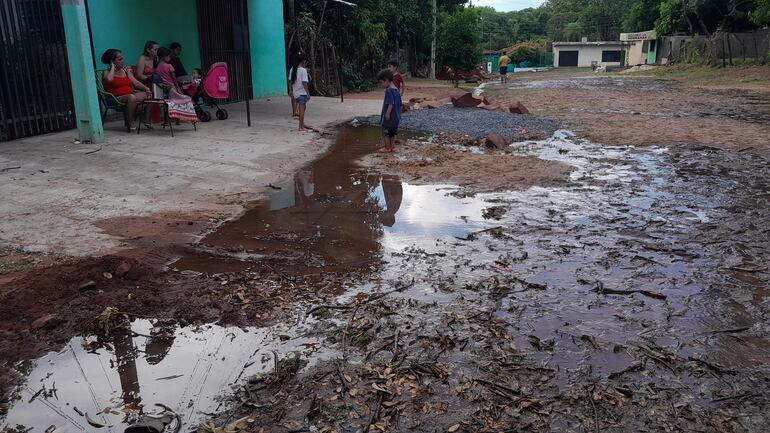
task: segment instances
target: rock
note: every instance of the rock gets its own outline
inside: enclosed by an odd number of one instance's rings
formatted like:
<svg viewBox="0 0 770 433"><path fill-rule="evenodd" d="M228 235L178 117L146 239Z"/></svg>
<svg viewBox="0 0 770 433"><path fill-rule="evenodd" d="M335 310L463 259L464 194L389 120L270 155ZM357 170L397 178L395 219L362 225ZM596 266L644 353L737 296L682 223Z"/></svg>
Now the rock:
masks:
<svg viewBox="0 0 770 433"><path fill-rule="evenodd" d="M505 139L500 135L495 133L491 133L486 137L485 142L485 147L490 148L505 149L508 145Z"/></svg>
<svg viewBox="0 0 770 433"><path fill-rule="evenodd" d="M519 101L515 101L510 105L509 109L510 113L517 114L529 114L529 110Z"/></svg>
<svg viewBox="0 0 770 433"><path fill-rule="evenodd" d="M466 93L459 97L452 97L451 101L454 106L458 108L466 108L477 107L483 101L476 98L470 93Z"/></svg>
<svg viewBox="0 0 770 433"><path fill-rule="evenodd" d="M494 103L492 104L483 104L479 105L479 108L489 111L504 112L504 111L500 105L501 104Z"/></svg>
<svg viewBox="0 0 770 433"><path fill-rule="evenodd" d="M36 330L40 329L53 327L61 323L61 319L57 315L53 314L49 314L39 318L32 322L31 327L32 330Z"/></svg>
<svg viewBox="0 0 770 433"><path fill-rule="evenodd" d="M89 280L80 285L78 288L79 291L87 291L92 290L96 288L96 282L92 280Z"/></svg>
<svg viewBox="0 0 770 433"><path fill-rule="evenodd" d="M408 104L402 104L401 108L401 112L404 113L405 113L412 110L412 104L410 103L406 103Z"/></svg>
<svg viewBox="0 0 770 433"><path fill-rule="evenodd" d="M117 268L113 274L115 277L120 278L124 278L132 268L131 264L130 264L126 262L122 262Z"/></svg>

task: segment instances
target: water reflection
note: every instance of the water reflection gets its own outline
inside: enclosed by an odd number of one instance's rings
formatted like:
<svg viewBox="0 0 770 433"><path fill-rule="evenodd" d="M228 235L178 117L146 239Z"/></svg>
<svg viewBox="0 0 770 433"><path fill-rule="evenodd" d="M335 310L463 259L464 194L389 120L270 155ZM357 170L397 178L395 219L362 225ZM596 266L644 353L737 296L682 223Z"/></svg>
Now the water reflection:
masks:
<svg viewBox="0 0 770 433"><path fill-rule="evenodd" d="M183 427L194 427L211 413L227 408L221 397L238 381L273 368L273 350L283 353L297 351L320 360L333 356L313 346L313 340L299 337L286 341L274 338L275 333L294 335L287 327L279 325L275 328L228 328L211 325L195 328L180 328L167 321L136 320L124 329L119 329L104 338L74 337L59 353L51 353L31 363L20 399L14 402L4 422L9 426L22 425L40 432L53 424L58 432L94 431L86 420L85 413L93 420L106 426L106 431L121 432L142 414L160 412L156 404L167 405L181 416ZM42 394L32 398L43 386L47 390L56 389L56 393Z"/></svg>

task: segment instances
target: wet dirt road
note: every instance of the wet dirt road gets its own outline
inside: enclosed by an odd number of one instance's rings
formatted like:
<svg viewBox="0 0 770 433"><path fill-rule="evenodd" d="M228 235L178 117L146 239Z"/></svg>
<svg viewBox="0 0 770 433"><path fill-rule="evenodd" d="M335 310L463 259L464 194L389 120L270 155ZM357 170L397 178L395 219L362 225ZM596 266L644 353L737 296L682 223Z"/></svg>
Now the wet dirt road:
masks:
<svg viewBox="0 0 770 433"><path fill-rule="evenodd" d="M769 423L770 345L768 338L768 294L770 170L766 159L742 153L689 146L639 148L599 146L560 130L549 140L515 144L509 152L519 158L537 158L572 166L567 183L546 186L512 185L504 191L479 193L469 186L403 183L397 174L353 164L377 146L379 130L343 126L330 153L280 185L268 200L204 237L198 246L182 249L170 272L221 287L230 318L219 324L197 325L148 317L119 322L109 335L76 337L60 350L13 366L24 384L7 398L5 422L44 431L53 424L60 431L121 431L143 413L161 412L160 403L178 413L185 432L210 421L204 432L227 426L229 431L413 431L418 432L581 431L764 431ZM283 312L277 321L261 326L267 305ZM267 284L276 296L262 294Z"/></svg>

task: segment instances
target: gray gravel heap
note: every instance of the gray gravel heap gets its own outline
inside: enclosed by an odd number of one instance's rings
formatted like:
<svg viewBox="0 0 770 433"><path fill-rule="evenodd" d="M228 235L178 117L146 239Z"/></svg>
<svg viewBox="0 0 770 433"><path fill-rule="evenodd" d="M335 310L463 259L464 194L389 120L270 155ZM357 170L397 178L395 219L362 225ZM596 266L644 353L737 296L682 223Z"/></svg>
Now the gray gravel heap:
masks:
<svg viewBox="0 0 770 433"><path fill-rule="evenodd" d="M400 129L434 134L439 133L466 135L474 139L480 140L492 133L499 134L508 141L515 141L531 139L543 139L551 136L560 127L555 121L530 115L521 115L504 112L493 112L477 108L464 108L446 107L435 109L425 109L410 111L402 115ZM379 115L357 119L364 124L379 124ZM522 128L528 130L525 135Z"/></svg>

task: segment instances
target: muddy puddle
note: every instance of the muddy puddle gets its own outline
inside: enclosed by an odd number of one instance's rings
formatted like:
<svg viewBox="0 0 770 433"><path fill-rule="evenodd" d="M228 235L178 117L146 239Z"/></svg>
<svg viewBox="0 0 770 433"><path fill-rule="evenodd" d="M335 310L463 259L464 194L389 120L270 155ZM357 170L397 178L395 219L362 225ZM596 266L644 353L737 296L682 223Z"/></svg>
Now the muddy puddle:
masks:
<svg viewBox="0 0 770 433"><path fill-rule="evenodd" d="M515 155L565 163L574 167L567 185L488 193L446 185L411 185L390 174L357 166L354 161L374 150L380 137L377 129L344 127L330 153L277 187L268 200L208 235L171 267L183 272L250 274L266 266L286 275L285 284L295 284L291 273L354 275L327 305L295 298L291 318L271 328L170 328L166 340L154 338L151 322L135 320L127 337L89 354L78 337L60 351L19 367L27 380L8 416L8 423L27 423L41 431L53 424L89 430L72 405L119 431L122 409L139 397L147 412L160 402L179 412L187 429L208 418L218 427L246 415L250 431L360 431L372 426L378 431L745 431L759 432L770 423L767 390L770 374L768 263L770 259L770 166L760 157L708 148L599 146L560 130L549 140L516 143L508 150ZM52 390L55 380L58 397L45 394L27 402L43 385Z"/></svg>
<svg viewBox="0 0 770 433"><path fill-rule="evenodd" d="M613 76L611 77L578 77L567 79L541 80L528 80L512 81L508 86L509 89L525 88L534 89L553 89L616 90L658 91L670 87L670 82L650 77L637 76L633 77L625 77Z"/></svg>
<svg viewBox="0 0 770 433"><path fill-rule="evenodd" d="M319 361L332 356L315 343L296 334L301 328L281 325L265 328L243 328L212 325L181 327L172 322L138 319L106 336L75 337L61 350L18 366L18 371L27 376L25 385L17 391L19 400L13 405L6 418L7 424L45 432L49 426L55 426L57 432L105 431L122 432L130 426L146 423L149 417L163 413L166 408L180 417L170 423L169 428L184 427L186 432L231 406L228 400L232 386L256 374L272 371L276 363L275 353L296 353Z"/></svg>

